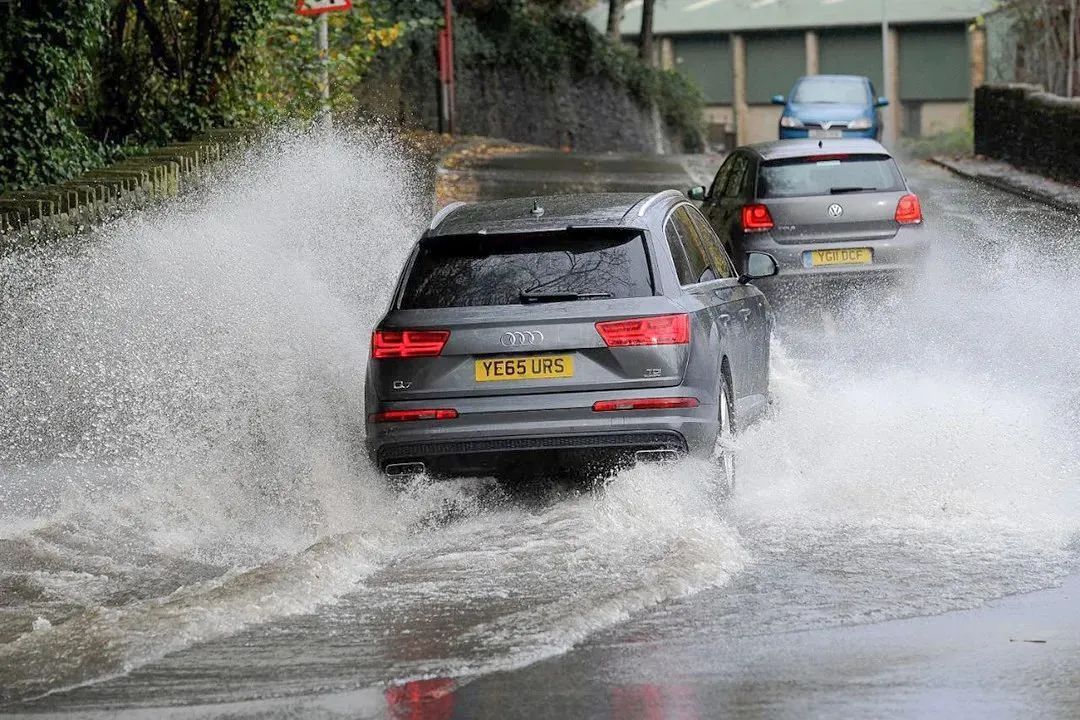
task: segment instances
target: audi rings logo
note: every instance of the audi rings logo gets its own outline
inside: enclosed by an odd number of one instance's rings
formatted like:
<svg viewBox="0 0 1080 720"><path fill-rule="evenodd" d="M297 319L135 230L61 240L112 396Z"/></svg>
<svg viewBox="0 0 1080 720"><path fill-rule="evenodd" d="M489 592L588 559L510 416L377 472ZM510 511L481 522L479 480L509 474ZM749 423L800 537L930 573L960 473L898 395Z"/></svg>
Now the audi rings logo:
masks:
<svg viewBox="0 0 1080 720"><path fill-rule="evenodd" d="M514 347L533 346L541 344L544 340L544 336L542 332L538 331L510 331L503 334L500 340L500 344L505 347Z"/></svg>

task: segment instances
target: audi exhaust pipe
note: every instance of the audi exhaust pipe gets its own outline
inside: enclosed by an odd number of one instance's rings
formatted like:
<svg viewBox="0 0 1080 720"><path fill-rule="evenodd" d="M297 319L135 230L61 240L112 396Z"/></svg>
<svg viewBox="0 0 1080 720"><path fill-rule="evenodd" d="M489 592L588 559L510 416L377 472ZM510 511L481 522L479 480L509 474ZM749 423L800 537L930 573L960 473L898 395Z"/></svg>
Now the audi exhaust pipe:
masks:
<svg viewBox="0 0 1080 720"><path fill-rule="evenodd" d="M641 463L646 462L672 462L677 460L679 456L677 451L670 449L657 449L653 450L640 450L635 452L634 456L635 462Z"/></svg>
<svg viewBox="0 0 1080 720"><path fill-rule="evenodd" d="M388 476L398 478L402 477L422 475L426 473L426 465L422 462L404 462L402 463L390 463L385 466L384 471Z"/></svg>

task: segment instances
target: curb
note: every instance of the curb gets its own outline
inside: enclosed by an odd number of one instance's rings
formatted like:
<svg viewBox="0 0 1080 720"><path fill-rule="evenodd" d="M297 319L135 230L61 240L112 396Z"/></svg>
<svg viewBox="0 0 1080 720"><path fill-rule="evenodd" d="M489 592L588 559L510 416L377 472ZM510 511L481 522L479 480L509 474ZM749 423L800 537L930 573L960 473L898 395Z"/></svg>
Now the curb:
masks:
<svg viewBox="0 0 1080 720"><path fill-rule="evenodd" d="M1011 182L1000 177L972 172L961 167L947 158L936 156L925 159L930 163L947 170L956 175L1023 198L1040 203L1061 211L1073 214L1080 215L1080 203L1071 203L1019 183Z"/></svg>
<svg viewBox="0 0 1080 720"><path fill-rule="evenodd" d="M256 131L244 129L213 129L187 141L179 141L119 160L106 166L89 169L63 182L0 194L0 255L25 247L74 235L88 228L99 226L131 209L146 207L163 199L177 196L202 182L212 170L237 149L249 145L257 135Z"/></svg>

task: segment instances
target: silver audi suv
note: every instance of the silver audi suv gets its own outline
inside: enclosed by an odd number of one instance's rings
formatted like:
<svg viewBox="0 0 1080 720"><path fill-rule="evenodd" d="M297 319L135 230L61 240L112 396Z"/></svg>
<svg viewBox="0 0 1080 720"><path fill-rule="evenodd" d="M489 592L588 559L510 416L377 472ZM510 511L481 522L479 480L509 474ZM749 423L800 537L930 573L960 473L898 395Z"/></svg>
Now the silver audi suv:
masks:
<svg viewBox="0 0 1080 720"><path fill-rule="evenodd" d="M872 278L890 278L920 265L930 247L918 197L911 191L897 163L883 146L871 139L791 140L738 147L721 166L710 188L698 187L687 192L692 199L702 200L701 209L731 255L739 262L749 250L771 253L780 264L781 276L764 286L804 285L808 281L864 280Z"/></svg>
<svg viewBox="0 0 1080 720"><path fill-rule="evenodd" d="M405 264L388 311L373 331L366 387L368 452L373 463L388 475L492 475L500 477L524 474L595 476L627 461L670 458L683 454L716 458L726 483L732 480L733 461L723 442L729 433L754 421L765 410L769 389L768 361L772 318L767 300L750 282L776 274L776 261L760 252L745 262L750 272L740 274L704 218L682 194L671 190L652 195L608 194L541 197L450 205L436 215Z"/></svg>

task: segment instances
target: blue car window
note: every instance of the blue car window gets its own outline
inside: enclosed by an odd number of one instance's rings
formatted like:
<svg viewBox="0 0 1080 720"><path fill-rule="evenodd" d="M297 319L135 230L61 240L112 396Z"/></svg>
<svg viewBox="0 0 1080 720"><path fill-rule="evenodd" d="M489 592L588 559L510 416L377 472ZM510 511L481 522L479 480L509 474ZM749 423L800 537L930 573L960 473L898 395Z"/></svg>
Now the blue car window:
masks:
<svg viewBox="0 0 1080 720"><path fill-rule="evenodd" d="M870 91L867 84L864 80L856 78L812 77L800 81L793 94L792 103L819 103L834 104L867 105L871 103Z"/></svg>

